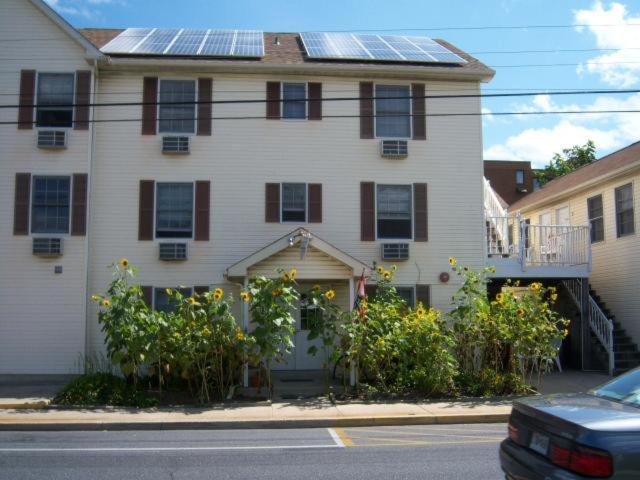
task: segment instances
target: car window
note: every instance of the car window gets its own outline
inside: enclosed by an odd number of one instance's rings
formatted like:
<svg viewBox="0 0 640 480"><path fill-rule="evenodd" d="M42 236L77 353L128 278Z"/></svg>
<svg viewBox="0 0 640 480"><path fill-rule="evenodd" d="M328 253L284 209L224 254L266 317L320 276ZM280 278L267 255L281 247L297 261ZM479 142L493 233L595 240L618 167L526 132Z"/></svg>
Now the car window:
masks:
<svg viewBox="0 0 640 480"><path fill-rule="evenodd" d="M640 408L640 369L636 369L621 376L591 391L590 393L597 396L626 403Z"/></svg>

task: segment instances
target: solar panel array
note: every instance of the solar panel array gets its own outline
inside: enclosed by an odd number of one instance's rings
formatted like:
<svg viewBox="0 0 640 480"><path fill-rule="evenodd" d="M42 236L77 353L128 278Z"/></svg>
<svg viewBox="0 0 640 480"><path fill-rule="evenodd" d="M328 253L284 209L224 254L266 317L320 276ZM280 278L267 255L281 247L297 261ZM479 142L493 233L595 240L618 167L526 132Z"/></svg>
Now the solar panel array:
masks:
<svg viewBox="0 0 640 480"><path fill-rule="evenodd" d="M262 31L248 30L186 29L130 28L122 32L100 49L105 53L116 54L196 56L251 57L264 57L264 43Z"/></svg>
<svg viewBox="0 0 640 480"><path fill-rule="evenodd" d="M300 34L307 54L311 58L360 60L377 61L395 61L429 63L448 63L461 64L468 63L464 59L428 37L389 35L362 34L331 32L306 32Z"/></svg>

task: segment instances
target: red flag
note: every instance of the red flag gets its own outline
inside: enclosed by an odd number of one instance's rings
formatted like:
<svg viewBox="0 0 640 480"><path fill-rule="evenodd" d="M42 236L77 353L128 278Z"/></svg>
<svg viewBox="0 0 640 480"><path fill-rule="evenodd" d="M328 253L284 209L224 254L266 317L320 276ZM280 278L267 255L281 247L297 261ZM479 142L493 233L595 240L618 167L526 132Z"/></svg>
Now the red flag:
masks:
<svg viewBox="0 0 640 480"><path fill-rule="evenodd" d="M364 270L356 287L356 292L354 306L354 310L358 310L360 314L360 318L364 323L366 310L365 301L366 297L365 286L365 281Z"/></svg>

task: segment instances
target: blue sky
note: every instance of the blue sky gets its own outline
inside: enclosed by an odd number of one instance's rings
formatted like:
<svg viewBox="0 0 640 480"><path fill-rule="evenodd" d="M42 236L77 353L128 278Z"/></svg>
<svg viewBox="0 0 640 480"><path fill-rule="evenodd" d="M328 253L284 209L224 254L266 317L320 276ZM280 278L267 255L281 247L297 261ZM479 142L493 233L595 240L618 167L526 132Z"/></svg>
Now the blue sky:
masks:
<svg viewBox="0 0 640 480"><path fill-rule="evenodd" d="M75 27L131 27L250 28L268 31L389 30L394 33L418 34L445 39L494 67L497 73L493 81L482 86L485 93L563 89L601 89L640 88L640 3L636 0L624 3L591 1L527 0L438 1L410 0L313 0L230 0L46 0ZM595 141L600 156L640 139L640 113L614 114L483 117L485 158L530 160L539 166L547 162L553 153L591 139ZM487 112L610 109L640 109L640 94L594 95L483 99L483 107ZM587 25L583 27L557 28L435 30L444 27L466 27L532 25L577 25ZM411 29L433 29L425 32ZM558 50L584 50L570 52Z"/></svg>

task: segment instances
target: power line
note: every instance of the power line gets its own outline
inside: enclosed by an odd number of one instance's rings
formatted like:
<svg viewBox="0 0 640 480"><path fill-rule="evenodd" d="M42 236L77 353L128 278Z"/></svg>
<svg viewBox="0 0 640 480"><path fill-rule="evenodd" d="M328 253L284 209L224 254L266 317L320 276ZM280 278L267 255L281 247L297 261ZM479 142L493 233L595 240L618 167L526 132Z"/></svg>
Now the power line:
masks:
<svg viewBox="0 0 640 480"><path fill-rule="evenodd" d="M441 113L429 113L422 115L415 114L367 115L353 114L355 115L323 115L322 119L337 119L372 118L381 117L392 118L420 116L421 117L461 117L484 116L540 115L571 114L617 114L640 113L640 109L611 109L609 110L564 110L542 111L529 111L477 112ZM131 118L127 119L95 119L79 121L76 123L111 123L134 122L142 122L142 118ZM264 116L215 116L207 118L218 121L226 120L263 120L268 119ZM1 121L0 125L9 125L34 124L34 121L27 121L23 122L13 121ZM197 121L197 116L190 118L180 118L175 120L189 121Z"/></svg>
<svg viewBox="0 0 640 480"><path fill-rule="evenodd" d="M163 101L141 102L81 103L47 104L47 108L95 107L149 106L155 106L159 105L168 106L172 105L177 106L227 104L281 103L286 101L282 99L271 100L263 98L261 99L239 99L199 101ZM357 101L364 100L400 100L423 99L448 99L471 98L505 98L536 96L541 94L538 92L520 92L516 93L458 94L434 95L416 95L376 96L327 97L318 99L322 102ZM600 90L572 91L561 91L549 92L545 95L553 96L566 95L574 96L576 95L619 94L640 93L640 89L631 89L619 90L604 89ZM0 104L0 109L37 108L38 104ZM304 98L287 100L293 102L307 102L317 100L306 97Z"/></svg>

